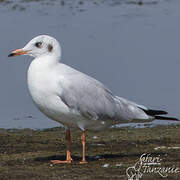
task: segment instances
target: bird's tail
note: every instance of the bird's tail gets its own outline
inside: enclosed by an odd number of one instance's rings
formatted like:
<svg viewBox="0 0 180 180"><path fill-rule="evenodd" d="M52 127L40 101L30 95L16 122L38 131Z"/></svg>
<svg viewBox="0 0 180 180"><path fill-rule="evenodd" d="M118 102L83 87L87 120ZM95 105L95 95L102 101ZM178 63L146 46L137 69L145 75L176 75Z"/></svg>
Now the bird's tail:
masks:
<svg viewBox="0 0 180 180"><path fill-rule="evenodd" d="M166 116L168 117L162 116L156 116L158 115L154 116L156 118L154 119L161 120L169 120L176 121L180 121L179 119L172 117L170 117Z"/></svg>
<svg viewBox="0 0 180 180"><path fill-rule="evenodd" d="M167 111L159 110L148 109L144 109L140 107L139 108L144 111L147 115L151 116L158 120L169 120L176 121L180 121L179 119L174 117L163 116L161 115L165 115L169 113Z"/></svg>

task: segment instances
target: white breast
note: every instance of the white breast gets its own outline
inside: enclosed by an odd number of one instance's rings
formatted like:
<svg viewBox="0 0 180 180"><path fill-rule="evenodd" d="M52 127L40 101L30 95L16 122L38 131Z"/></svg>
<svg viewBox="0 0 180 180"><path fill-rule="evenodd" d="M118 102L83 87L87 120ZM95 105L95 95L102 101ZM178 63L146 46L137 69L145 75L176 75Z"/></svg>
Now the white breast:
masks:
<svg viewBox="0 0 180 180"><path fill-rule="evenodd" d="M60 98L57 94L57 90L61 92L61 88L58 82L58 78L62 75L57 76L55 72L55 65L50 63L43 56L43 59L37 59L33 60L28 70L27 81L28 79L28 87L33 100L33 101L40 110L41 111L45 114L52 119L62 123L64 124L66 123L65 118L70 112L70 109L62 102Z"/></svg>

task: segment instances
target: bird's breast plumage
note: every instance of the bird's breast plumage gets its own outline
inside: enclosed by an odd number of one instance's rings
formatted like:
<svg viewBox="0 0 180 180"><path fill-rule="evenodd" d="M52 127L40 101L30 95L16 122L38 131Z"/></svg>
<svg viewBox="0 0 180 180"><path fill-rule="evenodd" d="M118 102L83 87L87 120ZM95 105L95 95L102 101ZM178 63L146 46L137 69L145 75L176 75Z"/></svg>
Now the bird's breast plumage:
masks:
<svg viewBox="0 0 180 180"><path fill-rule="evenodd" d="M61 89L59 85L58 84L58 77L54 75L53 65L52 67L44 63L45 64L40 63L35 59L31 64L28 70L27 79L29 91L32 97L33 101L40 110L41 111L49 117L57 121L57 120L62 119L65 115L69 113L69 108L63 103L55 90L55 89L61 91Z"/></svg>

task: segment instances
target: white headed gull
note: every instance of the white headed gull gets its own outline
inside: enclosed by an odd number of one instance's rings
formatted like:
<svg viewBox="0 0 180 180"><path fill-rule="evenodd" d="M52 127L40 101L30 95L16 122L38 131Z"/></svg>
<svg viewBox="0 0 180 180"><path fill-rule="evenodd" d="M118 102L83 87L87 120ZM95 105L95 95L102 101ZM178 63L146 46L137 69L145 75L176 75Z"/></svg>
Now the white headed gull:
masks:
<svg viewBox="0 0 180 180"><path fill-rule="evenodd" d="M61 58L61 46L55 38L45 35L40 35L31 40L24 48L13 51L9 56L26 55L34 56L34 59L31 63L28 70L28 78L27 78L29 90L32 97L33 101L40 111L53 120L62 123L66 128L67 152L66 161L54 160L50 161L53 163L68 163L72 162L70 147L70 127L76 127L82 129L82 134L81 138L83 151L82 152L82 159L81 163L86 163L85 154L85 130L89 129L92 130L98 130L107 128L114 124L141 121L151 121L154 119L161 119L178 120L175 118L160 116L168 113L160 110L153 110L146 108L146 107L127 100L121 97L116 96L106 87L101 83L95 79L64 64L60 62Z"/></svg>

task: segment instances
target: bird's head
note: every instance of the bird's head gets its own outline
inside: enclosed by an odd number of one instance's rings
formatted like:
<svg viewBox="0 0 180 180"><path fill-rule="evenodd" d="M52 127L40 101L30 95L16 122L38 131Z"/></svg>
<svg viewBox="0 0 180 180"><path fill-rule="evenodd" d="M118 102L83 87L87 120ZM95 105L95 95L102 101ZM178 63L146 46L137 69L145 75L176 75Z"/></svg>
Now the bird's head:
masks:
<svg viewBox="0 0 180 180"><path fill-rule="evenodd" d="M26 44L23 48L12 51L8 56L10 57L14 56L23 55L28 55L32 56L36 58L45 55L49 55L57 57L55 58L60 58L61 54L61 48L59 42L54 38L50 36L46 35L40 35L34 38Z"/></svg>

